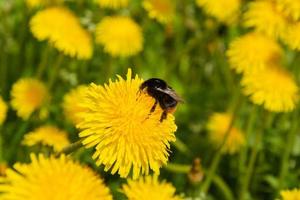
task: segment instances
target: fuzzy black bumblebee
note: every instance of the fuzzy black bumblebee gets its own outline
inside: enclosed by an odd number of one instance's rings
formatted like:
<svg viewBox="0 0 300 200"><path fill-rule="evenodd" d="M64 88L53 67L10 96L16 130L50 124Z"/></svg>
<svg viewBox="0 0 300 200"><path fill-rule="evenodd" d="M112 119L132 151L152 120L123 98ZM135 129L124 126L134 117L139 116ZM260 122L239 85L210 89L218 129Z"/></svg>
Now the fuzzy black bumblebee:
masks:
<svg viewBox="0 0 300 200"><path fill-rule="evenodd" d="M148 94L149 95L155 99L155 102L150 111L150 113L154 112L158 103L161 108L162 108L163 112L161 116L160 122L167 118L167 113L171 113L174 112L176 107L178 103L183 102L182 98L169 86L168 85L164 80L156 78L152 78L143 82L140 86L140 90L144 90L145 89Z"/></svg>

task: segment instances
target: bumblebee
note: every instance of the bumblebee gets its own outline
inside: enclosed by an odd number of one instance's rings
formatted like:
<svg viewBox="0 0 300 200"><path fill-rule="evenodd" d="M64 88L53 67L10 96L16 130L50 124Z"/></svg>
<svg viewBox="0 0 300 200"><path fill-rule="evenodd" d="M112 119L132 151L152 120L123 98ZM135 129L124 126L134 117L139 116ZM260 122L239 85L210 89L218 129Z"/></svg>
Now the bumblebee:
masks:
<svg viewBox="0 0 300 200"><path fill-rule="evenodd" d="M159 104L159 105L163 111L162 116L161 114L160 122L167 118L167 114L169 113L173 113L176 109L176 107L178 103L182 103L184 102L182 98L163 80L158 78L152 78L143 82L140 86L140 91L144 91L145 90L148 94L149 95L155 99L155 104L151 107L150 114L155 111L157 104Z"/></svg>

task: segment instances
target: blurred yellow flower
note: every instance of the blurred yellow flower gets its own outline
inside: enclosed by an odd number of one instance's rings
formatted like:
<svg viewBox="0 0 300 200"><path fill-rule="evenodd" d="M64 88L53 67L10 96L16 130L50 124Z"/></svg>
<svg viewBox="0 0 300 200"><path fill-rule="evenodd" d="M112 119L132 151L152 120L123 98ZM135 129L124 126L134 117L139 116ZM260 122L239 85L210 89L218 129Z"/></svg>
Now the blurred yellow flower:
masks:
<svg viewBox="0 0 300 200"><path fill-rule="evenodd" d="M99 2L100 7L106 8L117 9L122 8L128 6L128 2L130 1L127 0L97 0L98 4Z"/></svg>
<svg viewBox="0 0 300 200"><path fill-rule="evenodd" d="M6 104L0 95L0 126L2 125L6 118L7 110L8 108Z"/></svg>
<svg viewBox="0 0 300 200"><path fill-rule="evenodd" d="M175 194L176 189L169 183L164 182L159 182L157 176L146 176L134 181L135 180L130 180L126 181L129 183L123 185L122 187L123 193L127 196L128 200L180 200L181 198Z"/></svg>
<svg viewBox="0 0 300 200"><path fill-rule="evenodd" d="M41 144L45 146L53 147L54 151L58 152L59 151L70 144L69 140L68 139L68 133L54 126L50 125L46 125L38 128L31 132L27 133L24 137L23 144L29 146L33 146L37 144Z"/></svg>
<svg viewBox="0 0 300 200"><path fill-rule="evenodd" d="M284 15L279 10L276 5L274 1L270 0L260 0L258 1L254 1L249 4L249 9L245 12L244 16L245 20L245 26L248 27L252 27L256 30L265 34L271 37L277 38L281 36L284 32L286 28L288 22Z"/></svg>
<svg viewBox="0 0 300 200"><path fill-rule="evenodd" d="M81 115L77 114L84 111L86 111L82 108L81 103L85 97L85 93L87 89L87 86L85 86L81 85L72 90L64 96L63 101L63 105L64 114L67 118L69 120L74 124L79 123L82 119Z"/></svg>
<svg viewBox="0 0 300 200"><path fill-rule="evenodd" d="M275 112L287 112L293 110L298 100L298 87L292 76L286 71L282 68L278 66L267 67L264 71L258 73L246 75L245 73L241 83L243 87L243 93L250 96L250 100L255 104L262 105L267 110Z"/></svg>
<svg viewBox="0 0 300 200"><path fill-rule="evenodd" d="M175 137L174 133L177 128L172 114L168 114L167 119L162 122L159 121L163 110L158 106L156 110L149 115L151 108L154 104L155 100L147 94L143 92L138 92L141 84L144 81L136 75L133 79L130 68L127 74L127 80L124 80L120 75L116 81L111 81L103 86L92 84L90 85L85 99L82 105L87 111L79 113L82 117L83 121L76 126L83 131L78 135L84 139L83 144L87 147L91 147L95 146L95 152L93 156L97 165L101 164L105 165L105 171L111 169L112 174L118 173L121 177L127 177L132 169L132 175L134 179L138 178L140 174L148 174L150 169L159 174L159 169L162 165L167 163L169 153L170 141L175 141Z"/></svg>
<svg viewBox="0 0 300 200"><path fill-rule="evenodd" d="M169 23L173 20L175 13L175 11L174 2L170 0L144 0L143 3L144 8L148 11L149 17L152 18L156 19L161 23L165 24Z"/></svg>
<svg viewBox="0 0 300 200"><path fill-rule="evenodd" d="M235 40L231 43L227 53L228 58L231 68L235 69L239 73L249 73L256 72L262 70L271 63L278 62L282 57L283 52L279 44L275 41L261 34L257 33L249 33Z"/></svg>
<svg viewBox="0 0 300 200"><path fill-rule="evenodd" d="M240 12L241 0L196 0L196 4L204 9L206 13L214 17L219 21L224 23L229 24L233 23L237 18Z"/></svg>
<svg viewBox="0 0 300 200"><path fill-rule="evenodd" d="M300 22L295 23L291 24L287 27L286 31L283 36L282 39L288 46L292 49L300 50Z"/></svg>
<svg viewBox="0 0 300 200"><path fill-rule="evenodd" d="M299 200L300 198L300 189L294 189L292 190L282 190L280 193L280 194L282 198L282 200Z"/></svg>
<svg viewBox="0 0 300 200"><path fill-rule="evenodd" d="M290 17L294 20L299 20L300 18L300 1L298 0L276 0L276 2L278 6L279 10L281 10L286 16Z"/></svg>
<svg viewBox="0 0 300 200"><path fill-rule="evenodd" d="M114 56L118 56L125 57L134 55L140 52L143 48L143 37L142 32L140 26L131 19L131 18L123 16L115 16L113 17L106 17L97 25L96 32L96 41L104 46L104 51Z"/></svg>
<svg viewBox="0 0 300 200"><path fill-rule="evenodd" d="M231 114L225 113L214 113L209 119L207 126L207 128L209 132L209 137L212 142L216 147L220 147L224 141L228 129L232 120L232 118ZM227 153L232 154L238 152L240 149L245 143L245 139L243 133L237 128L233 126L227 136L226 141L222 149L223 153Z"/></svg>
<svg viewBox="0 0 300 200"><path fill-rule="evenodd" d="M24 78L19 80L15 83L14 84L12 88L11 95L12 100L11 101L12 108L16 110L18 116L24 119L28 119L32 113L44 105L48 101L49 97L48 91L45 85L40 81L36 79L30 78Z"/></svg>
<svg viewBox="0 0 300 200"><path fill-rule="evenodd" d="M67 55L81 59L88 59L92 57L92 53L93 49L92 44L91 37L89 33L81 27L79 20L71 11L66 8L62 7L51 7L38 12L36 15L34 15L30 21L30 25L31 31L36 38L41 41L45 40L49 40L50 44L51 44L60 51Z"/></svg>
<svg viewBox="0 0 300 200"><path fill-rule="evenodd" d="M14 165L14 169L7 169L6 173L8 177L4 177L0 183L0 198L4 200L14 199L15 200L81 200L85 199L92 200L112 200L112 196L100 177L90 169L75 162L63 155L58 158L51 157L47 158L42 155L36 156L31 153L31 163L27 164L23 164L17 163Z"/></svg>
<svg viewBox="0 0 300 200"><path fill-rule="evenodd" d="M33 8L41 6L51 5L56 4L54 5L60 4L64 1L62 0L26 0L26 4L29 8Z"/></svg>

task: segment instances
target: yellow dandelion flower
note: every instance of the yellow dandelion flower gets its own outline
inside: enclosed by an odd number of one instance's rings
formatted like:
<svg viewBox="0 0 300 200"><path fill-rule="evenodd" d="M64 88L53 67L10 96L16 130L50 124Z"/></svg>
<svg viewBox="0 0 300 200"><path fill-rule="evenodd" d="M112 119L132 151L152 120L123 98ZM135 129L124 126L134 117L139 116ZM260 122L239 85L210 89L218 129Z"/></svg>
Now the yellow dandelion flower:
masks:
<svg viewBox="0 0 300 200"><path fill-rule="evenodd" d="M56 5L59 4L60 4L64 1L62 0L26 0L26 4L29 8L33 8L41 6L44 6L56 4Z"/></svg>
<svg viewBox="0 0 300 200"><path fill-rule="evenodd" d="M126 0L97 0L98 4L99 2L100 7L107 8L116 9L123 8L127 6L128 6L128 2L130 1Z"/></svg>
<svg viewBox="0 0 300 200"><path fill-rule="evenodd" d="M143 37L142 32L140 26L128 17L122 16L116 16L112 17L106 17L97 25L96 32L96 41L104 46L104 51L114 56L120 56L125 57L134 55L140 52L143 48Z"/></svg>
<svg viewBox="0 0 300 200"><path fill-rule="evenodd" d="M6 104L0 95L0 126L2 125L6 118L7 110L8 109Z"/></svg>
<svg viewBox="0 0 300 200"><path fill-rule="evenodd" d="M231 43L229 48L227 54L231 68L235 69L239 73L250 73L262 70L268 65L265 64L273 63L279 61L282 57L283 52L279 44L275 41L261 34L255 33L249 33L235 40Z"/></svg>
<svg viewBox="0 0 300 200"><path fill-rule="evenodd" d="M259 0L261 1L256 1L252 2L249 4L249 8L244 15L245 21L245 26L248 27L252 27L256 30L265 34L271 37L277 38L281 36L284 32L286 28L288 22L284 15L278 9L274 1L266 0Z"/></svg>
<svg viewBox="0 0 300 200"><path fill-rule="evenodd" d="M275 112L287 112L293 110L298 100L298 87L296 83L288 72L281 68L276 66L266 68L266 69L260 73L250 74L249 75L245 74L243 78L241 83L243 87L243 93L250 96L250 99L254 104L263 105L265 109Z"/></svg>
<svg viewBox="0 0 300 200"><path fill-rule="evenodd" d="M299 200L300 198L300 189L294 189L292 190L284 190L280 192L280 194L282 198L282 200Z"/></svg>
<svg viewBox="0 0 300 200"><path fill-rule="evenodd" d="M160 182L159 181L157 177L157 176L152 177L150 176L146 176L148 177L143 177L137 180L128 180L128 183L123 185L122 188L123 193L127 196L128 200L159 200L180 200L181 198L175 194L176 189L169 183L165 182L166 181Z"/></svg>
<svg viewBox="0 0 300 200"><path fill-rule="evenodd" d="M5 172L7 176L0 181L0 199L5 200L42 200L81 200L85 199L92 200L112 200L112 196L100 177L90 169L75 162L63 155L58 158L51 157L47 158L42 155L36 156L31 153L31 163L27 164L16 163L13 169L9 169Z"/></svg>
<svg viewBox="0 0 300 200"><path fill-rule="evenodd" d="M152 18L156 19L161 23L166 24L172 21L175 14L174 2L173 2L170 0L144 0L143 3L144 8L146 9L150 18Z"/></svg>
<svg viewBox="0 0 300 200"><path fill-rule="evenodd" d="M214 17L219 21L228 24L233 23L237 18L239 14L241 2L241 0L196 0L197 5L205 10L206 13Z"/></svg>
<svg viewBox="0 0 300 200"><path fill-rule="evenodd" d="M28 119L33 112L41 107L46 103L49 98L48 90L47 89L45 85L40 81L36 79L30 78L24 78L19 80L13 85L11 93L11 98L12 98L11 102L13 109L17 110L17 115L22 118L24 119Z"/></svg>
<svg viewBox="0 0 300 200"><path fill-rule="evenodd" d="M148 174L150 169L159 174L159 169L162 165L167 163L169 153L170 141L175 141L175 137L174 133L177 128L174 122L174 115L168 114L167 119L160 122L160 118L163 110L158 106L156 110L149 115L151 108L154 104L155 100L147 94L143 92L138 92L140 86L143 81L136 75L133 79L130 68L127 74L127 80L124 80L120 75L116 81L111 81L103 86L92 84L90 85L85 99L82 105L87 111L79 113L84 120L76 126L83 131L78 135L84 139L83 144L87 147L91 147L95 146L95 152L93 156L97 165L103 164L106 171L110 169L112 174L118 173L121 177L127 177L132 168L133 178L135 179L141 174Z"/></svg>
<svg viewBox="0 0 300 200"><path fill-rule="evenodd" d="M75 124L80 122L82 119L82 118L78 113L85 111L82 107L81 104L85 96L85 93L87 89L87 86L85 86L81 85L74 89L73 89L68 93L64 96L63 101L63 108L65 116L73 123Z"/></svg>
<svg viewBox="0 0 300 200"><path fill-rule="evenodd" d="M298 0L276 0L276 2L279 8L286 16L290 17L294 20L299 20L300 18L300 1Z"/></svg>
<svg viewBox="0 0 300 200"><path fill-rule="evenodd" d="M93 49L92 44L91 37L89 33L81 27L79 20L71 11L66 8L60 7L51 7L38 12L36 15L34 15L30 21L30 25L31 31L36 38L41 41L45 40L49 40L52 45L60 51L67 55L81 59L87 59L91 58Z"/></svg>
<svg viewBox="0 0 300 200"><path fill-rule="evenodd" d="M54 126L49 125L45 125L38 128L31 132L27 133L24 137L23 144L28 146L32 146L37 144L41 144L47 146L53 147L53 149L57 152L61 150L65 147L69 145L70 143L68 139L68 133Z"/></svg>
<svg viewBox="0 0 300 200"><path fill-rule="evenodd" d="M207 125L207 128L209 132L209 137L212 142L213 143L218 147L222 144L226 136L226 133L229 127L232 120L232 116L230 114L226 113L214 113L210 118ZM245 143L245 139L243 134L238 128L234 127L232 127L227 137L226 142L225 142L222 150L224 153L228 153L232 154L235 153L240 150L240 149Z"/></svg>
<svg viewBox="0 0 300 200"><path fill-rule="evenodd" d="M299 22L292 24L287 27L286 31L283 36L282 39L288 46L292 49L300 50L300 22Z"/></svg>

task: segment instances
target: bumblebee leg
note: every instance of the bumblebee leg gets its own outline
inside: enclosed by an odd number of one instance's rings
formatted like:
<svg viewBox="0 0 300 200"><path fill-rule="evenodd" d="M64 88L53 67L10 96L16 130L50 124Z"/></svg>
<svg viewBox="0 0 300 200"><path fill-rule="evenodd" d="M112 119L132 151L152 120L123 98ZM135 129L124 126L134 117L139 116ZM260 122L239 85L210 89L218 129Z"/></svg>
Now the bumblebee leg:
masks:
<svg viewBox="0 0 300 200"><path fill-rule="evenodd" d="M162 116L161 114L160 122L164 122L162 121L165 120L167 117L167 111L163 111Z"/></svg>
<svg viewBox="0 0 300 200"><path fill-rule="evenodd" d="M153 113L155 110L158 103L158 101L156 99L155 102L153 106L151 107L150 112L151 113Z"/></svg>

